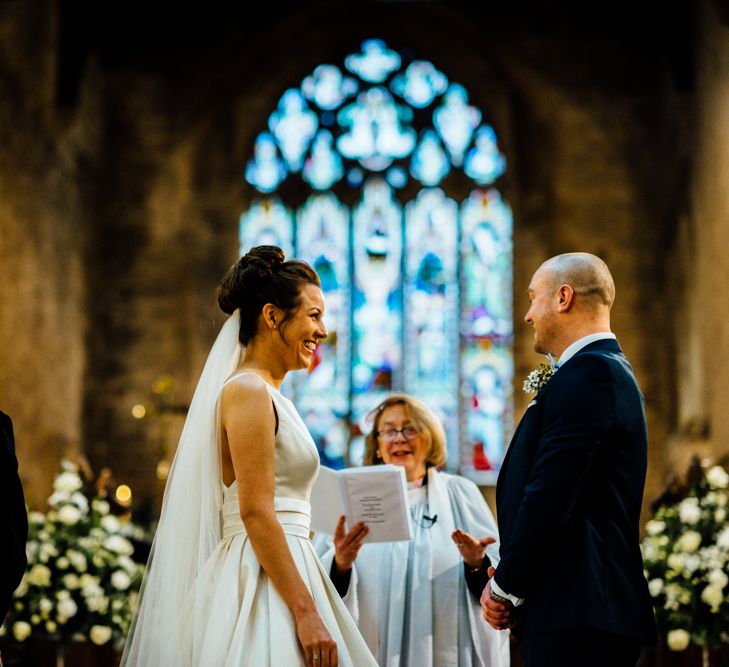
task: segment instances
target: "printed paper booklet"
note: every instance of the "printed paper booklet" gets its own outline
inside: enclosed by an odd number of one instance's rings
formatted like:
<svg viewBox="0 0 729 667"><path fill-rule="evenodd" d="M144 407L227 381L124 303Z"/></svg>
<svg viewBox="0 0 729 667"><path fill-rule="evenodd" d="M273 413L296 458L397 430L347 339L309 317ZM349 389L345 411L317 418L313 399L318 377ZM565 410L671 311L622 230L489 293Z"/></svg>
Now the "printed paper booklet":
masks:
<svg viewBox="0 0 729 667"><path fill-rule="evenodd" d="M312 521L312 530L332 535L340 515L346 515L346 530L359 521L364 521L370 530L363 542L409 541L413 537L404 468L392 465L377 465L335 470L322 466L311 493Z"/></svg>

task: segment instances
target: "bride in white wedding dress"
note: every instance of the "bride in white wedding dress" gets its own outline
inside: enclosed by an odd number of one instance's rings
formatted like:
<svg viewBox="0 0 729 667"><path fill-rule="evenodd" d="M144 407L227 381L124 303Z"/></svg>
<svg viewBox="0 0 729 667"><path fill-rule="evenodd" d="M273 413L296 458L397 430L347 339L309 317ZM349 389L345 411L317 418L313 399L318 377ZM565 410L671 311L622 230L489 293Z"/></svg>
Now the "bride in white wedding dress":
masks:
<svg viewBox="0 0 729 667"><path fill-rule="evenodd" d="M309 538L309 494L320 464L315 444L292 403L278 391L287 372L309 366L318 342L327 335L323 322L324 305L318 277L308 264L295 260L285 261L280 248L259 245L243 257L224 277L217 296L222 311L231 314L213 346L194 396L170 474L138 610L125 647L121 665L152 667L192 666L231 667L335 667L376 667L375 661L315 553Z"/></svg>

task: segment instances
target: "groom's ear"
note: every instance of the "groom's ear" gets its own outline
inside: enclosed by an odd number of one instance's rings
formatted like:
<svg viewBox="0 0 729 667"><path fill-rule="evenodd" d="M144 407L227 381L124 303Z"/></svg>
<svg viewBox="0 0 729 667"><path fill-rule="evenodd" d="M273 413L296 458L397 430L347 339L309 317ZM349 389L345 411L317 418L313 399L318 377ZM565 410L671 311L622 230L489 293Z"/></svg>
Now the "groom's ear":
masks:
<svg viewBox="0 0 729 667"><path fill-rule="evenodd" d="M574 304L575 294L573 289L570 285L564 284L559 287L557 292L558 300L558 312L568 312Z"/></svg>

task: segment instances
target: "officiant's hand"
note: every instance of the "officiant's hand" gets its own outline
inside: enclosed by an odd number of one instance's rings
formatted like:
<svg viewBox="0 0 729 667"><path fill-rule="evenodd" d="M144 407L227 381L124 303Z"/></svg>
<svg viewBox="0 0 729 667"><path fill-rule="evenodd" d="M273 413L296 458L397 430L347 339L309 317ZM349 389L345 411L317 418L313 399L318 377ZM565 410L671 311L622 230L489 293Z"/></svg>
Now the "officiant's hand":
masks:
<svg viewBox="0 0 729 667"><path fill-rule="evenodd" d="M496 539L493 537L486 537L478 539L457 528L452 534L452 539L458 548L462 558L468 567L472 569L476 569L480 568L483 562L488 545L495 543Z"/></svg>
<svg viewBox="0 0 729 667"><path fill-rule="evenodd" d="M353 525L350 531L345 533L345 516L340 516L334 532L333 539L335 550L335 562L338 569L344 571L351 569L356 559L363 542L364 537L368 534L369 530L364 522L359 522Z"/></svg>

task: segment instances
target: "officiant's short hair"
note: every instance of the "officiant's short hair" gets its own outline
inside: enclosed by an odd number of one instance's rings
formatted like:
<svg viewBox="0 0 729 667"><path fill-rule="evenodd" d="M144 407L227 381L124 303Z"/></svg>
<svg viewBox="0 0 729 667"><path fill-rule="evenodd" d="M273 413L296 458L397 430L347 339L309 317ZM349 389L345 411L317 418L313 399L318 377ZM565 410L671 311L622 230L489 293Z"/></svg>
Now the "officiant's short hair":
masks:
<svg viewBox="0 0 729 667"><path fill-rule="evenodd" d="M384 410L394 405L404 405L409 415L428 445L426 462L429 467L441 468L445 466L446 460L446 438L444 429L441 422L430 409L422 402L406 394L393 394L385 399L367 414L367 422L372 422L372 428L365 438L365 451L363 457L363 465L374 465L384 463L378 455L377 433L379 429L379 421Z"/></svg>

